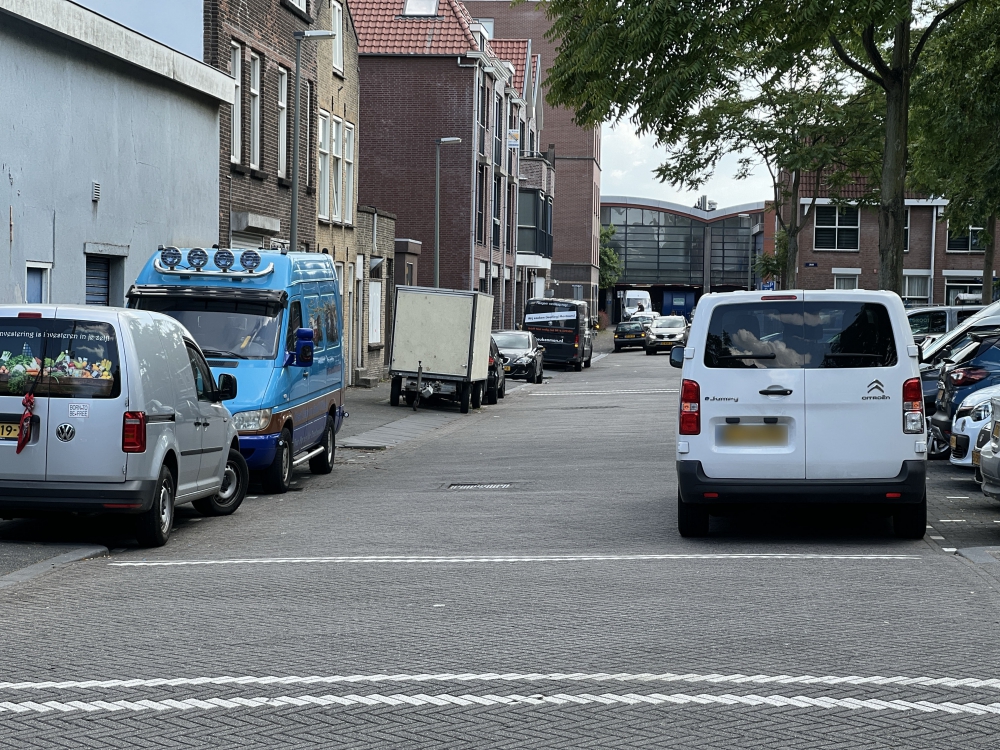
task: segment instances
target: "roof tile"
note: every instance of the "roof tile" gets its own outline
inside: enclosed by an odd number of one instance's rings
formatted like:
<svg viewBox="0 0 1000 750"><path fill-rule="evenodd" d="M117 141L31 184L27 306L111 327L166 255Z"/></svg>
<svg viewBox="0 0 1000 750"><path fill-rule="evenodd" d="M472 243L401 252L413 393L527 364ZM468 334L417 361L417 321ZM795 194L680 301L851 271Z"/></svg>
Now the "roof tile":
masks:
<svg viewBox="0 0 1000 750"><path fill-rule="evenodd" d="M436 55L459 55L478 50L478 45L470 27L472 19L467 9L459 0L439 0L437 15L432 17L402 16L405 0L351 0L350 9L354 19L359 39L359 54Z"/></svg>

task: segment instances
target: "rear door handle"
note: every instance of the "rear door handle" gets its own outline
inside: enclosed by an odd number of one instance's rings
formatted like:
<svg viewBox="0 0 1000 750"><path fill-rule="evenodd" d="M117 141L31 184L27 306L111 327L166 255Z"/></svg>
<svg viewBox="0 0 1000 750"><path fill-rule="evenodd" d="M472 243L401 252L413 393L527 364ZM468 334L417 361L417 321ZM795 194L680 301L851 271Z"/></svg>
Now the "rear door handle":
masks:
<svg viewBox="0 0 1000 750"><path fill-rule="evenodd" d="M766 389L760 390L759 393L766 396L787 396L792 394L793 390L777 386L770 386Z"/></svg>

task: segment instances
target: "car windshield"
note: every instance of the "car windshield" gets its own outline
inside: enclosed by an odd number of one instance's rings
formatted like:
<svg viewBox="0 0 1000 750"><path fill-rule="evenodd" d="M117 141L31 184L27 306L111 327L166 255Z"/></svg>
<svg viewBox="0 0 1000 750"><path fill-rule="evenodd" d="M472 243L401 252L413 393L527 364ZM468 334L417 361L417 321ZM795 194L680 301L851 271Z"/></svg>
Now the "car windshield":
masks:
<svg viewBox="0 0 1000 750"><path fill-rule="evenodd" d="M521 332L502 332L498 333L494 333L493 337L497 345L501 349L507 349L522 350L530 348L530 334Z"/></svg>
<svg viewBox="0 0 1000 750"><path fill-rule="evenodd" d="M675 329L684 328L686 324L685 318L670 316L658 319L655 321L653 327L659 329Z"/></svg>
<svg viewBox="0 0 1000 750"><path fill-rule="evenodd" d="M208 357L231 357L241 359L274 359L277 354L280 328L280 306L274 302L237 300L201 299L189 297L156 297L144 296L139 298L139 308L164 313L174 318L188 329Z"/></svg>
<svg viewBox="0 0 1000 750"><path fill-rule="evenodd" d="M923 361L932 361L940 354L942 349L954 341L984 318L993 316L1000 315L1000 301L991 304L979 310L957 326L952 331L931 343L923 352Z"/></svg>

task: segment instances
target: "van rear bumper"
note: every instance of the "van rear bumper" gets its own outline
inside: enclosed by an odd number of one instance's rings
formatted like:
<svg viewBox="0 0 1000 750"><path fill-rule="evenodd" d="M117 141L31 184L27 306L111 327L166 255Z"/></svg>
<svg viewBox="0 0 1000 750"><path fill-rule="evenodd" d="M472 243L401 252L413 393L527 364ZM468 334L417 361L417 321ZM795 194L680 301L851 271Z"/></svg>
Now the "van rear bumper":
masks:
<svg viewBox="0 0 1000 750"><path fill-rule="evenodd" d="M131 480L118 483L95 483L0 480L0 515L6 516L54 511L68 511L108 513L137 513L150 509L157 480Z"/></svg>
<svg viewBox="0 0 1000 750"><path fill-rule="evenodd" d="M925 494L926 461L921 460L905 460L897 477L883 479L813 480L727 479L710 478L704 472L700 461L683 460L676 462L679 490L683 501L689 503L720 504L785 503L832 504L905 504L922 502ZM887 497L891 494L899 497Z"/></svg>

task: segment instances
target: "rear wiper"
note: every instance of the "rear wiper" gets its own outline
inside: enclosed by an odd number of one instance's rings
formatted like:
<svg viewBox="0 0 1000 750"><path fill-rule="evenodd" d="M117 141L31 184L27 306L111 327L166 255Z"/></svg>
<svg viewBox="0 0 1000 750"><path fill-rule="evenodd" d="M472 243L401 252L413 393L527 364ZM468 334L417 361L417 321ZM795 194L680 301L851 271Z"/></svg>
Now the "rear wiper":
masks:
<svg viewBox="0 0 1000 750"><path fill-rule="evenodd" d="M205 355L212 357L231 357L239 359L247 359L246 356L238 353L229 351L204 348L202 350Z"/></svg>
<svg viewBox="0 0 1000 750"><path fill-rule="evenodd" d="M716 358L718 359L776 359L776 353L769 353L771 354L755 355L721 355Z"/></svg>

